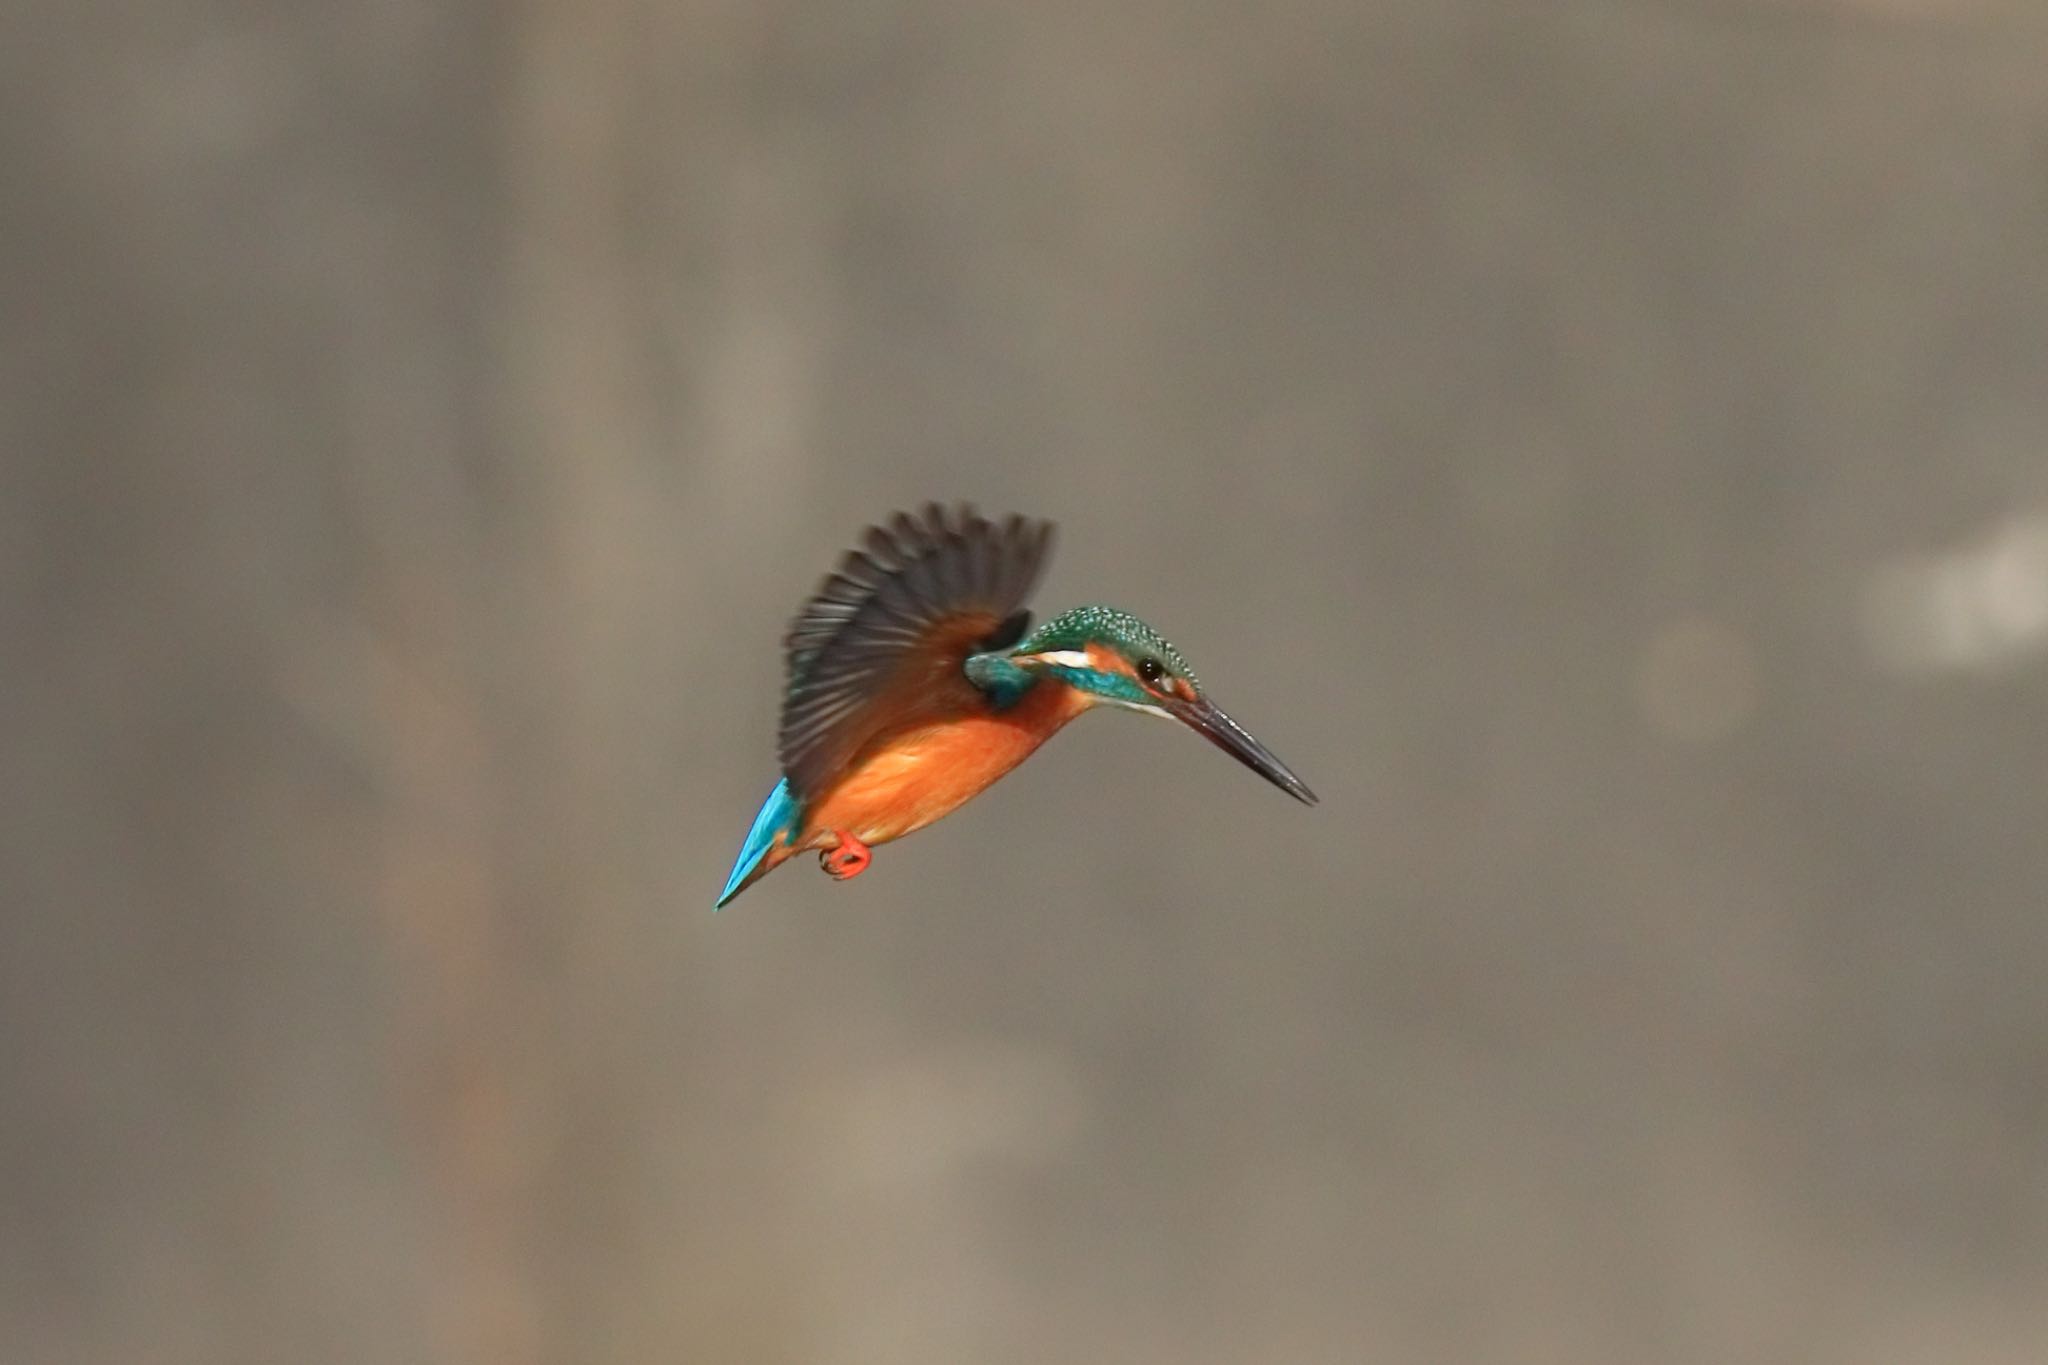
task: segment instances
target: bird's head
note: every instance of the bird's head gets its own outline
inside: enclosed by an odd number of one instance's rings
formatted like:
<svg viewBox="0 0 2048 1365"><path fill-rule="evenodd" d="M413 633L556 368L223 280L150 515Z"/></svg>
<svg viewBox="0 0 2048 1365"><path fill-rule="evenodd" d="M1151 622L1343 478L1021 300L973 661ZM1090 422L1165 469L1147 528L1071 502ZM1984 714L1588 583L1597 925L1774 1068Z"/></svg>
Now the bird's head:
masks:
<svg viewBox="0 0 2048 1365"><path fill-rule="evenodd" d="M1268 749L1208 699L1181 653L1148 624L1129 614L1099 605L1072 610L1048 621L1012 648L1008 661L1041 679L1071 688L1095 702L1173 719L1191 728L1300 801L1314 805L1316 795Z"/></svg>

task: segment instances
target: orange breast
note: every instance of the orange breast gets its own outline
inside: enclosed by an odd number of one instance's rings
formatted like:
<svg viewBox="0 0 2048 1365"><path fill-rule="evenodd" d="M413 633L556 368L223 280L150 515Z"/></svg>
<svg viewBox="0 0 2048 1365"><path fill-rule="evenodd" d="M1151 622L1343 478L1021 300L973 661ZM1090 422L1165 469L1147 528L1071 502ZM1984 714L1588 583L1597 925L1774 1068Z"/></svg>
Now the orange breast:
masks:
<svg viewBox="0 0 2048 1365"><path fill-rule="evenodd" d="M810 807L797 847L831 843L832 831L844 831L871 845L900 838L950 813L1015 767L1092 700L1088 695L1063 686L1040 685L1008 711L967 716L929 723L888 736L857 758L850 772Z"/></svg>

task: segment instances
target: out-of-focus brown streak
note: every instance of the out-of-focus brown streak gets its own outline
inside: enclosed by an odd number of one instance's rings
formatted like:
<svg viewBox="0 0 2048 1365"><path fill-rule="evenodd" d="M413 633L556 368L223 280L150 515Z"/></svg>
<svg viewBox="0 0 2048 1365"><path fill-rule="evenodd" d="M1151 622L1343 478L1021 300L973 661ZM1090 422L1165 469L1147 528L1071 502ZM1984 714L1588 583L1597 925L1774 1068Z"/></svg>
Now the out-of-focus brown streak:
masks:
<svg viewBox="0 0 2048 1365"><path fill-rule="evenodd" d="M437 1273L429 1310L439 1359L524 1365L539 1359L539 1333L528 1230L532 1160L519 1135L532 1129L522 1118L516 1026L504 1007L517 993L508 977L501 925L494 921L491 755L476 698L444 663L431 642L448 639L455 605L422 575L406 580L397 609L403 635L379 675L381 726L388 739L389 816L385 821L379 896L400 991L390 1038L395 1073L419 1132L442 1241L428 1256Z"/></svg>

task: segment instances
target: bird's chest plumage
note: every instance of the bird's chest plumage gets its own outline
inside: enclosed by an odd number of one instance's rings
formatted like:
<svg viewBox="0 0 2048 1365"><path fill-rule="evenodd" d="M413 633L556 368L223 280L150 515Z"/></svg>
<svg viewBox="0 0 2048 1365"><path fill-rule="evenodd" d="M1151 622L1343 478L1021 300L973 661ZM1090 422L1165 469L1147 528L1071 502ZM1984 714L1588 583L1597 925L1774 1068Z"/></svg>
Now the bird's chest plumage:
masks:
<svg viewBox="0 0 2048 1365"><path fill-rule="evenodd" d="M1069 720L1087 708L1090 698L1064 686L1040 685L1007 710L985 710L904 729L879 740L853 764L849 772L806 811L806 834L844 831L870 845L900 838L952 812L1022 762Z"/></svg>

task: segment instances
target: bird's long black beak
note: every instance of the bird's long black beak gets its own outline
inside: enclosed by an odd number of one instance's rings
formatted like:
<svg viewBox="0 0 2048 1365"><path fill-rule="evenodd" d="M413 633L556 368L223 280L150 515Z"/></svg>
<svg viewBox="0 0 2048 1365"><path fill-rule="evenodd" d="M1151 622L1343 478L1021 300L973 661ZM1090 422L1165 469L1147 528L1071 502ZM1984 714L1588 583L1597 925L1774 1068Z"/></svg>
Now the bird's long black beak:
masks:
<svg viewBox="0 0 2048 1365"><path fill-rule="evenodd" d="M1316 805L1318 798L1278 757L1205 696L1190 701L1172 700L1165 704L1169 713L1281 789L1305 804Z"/></svg>

